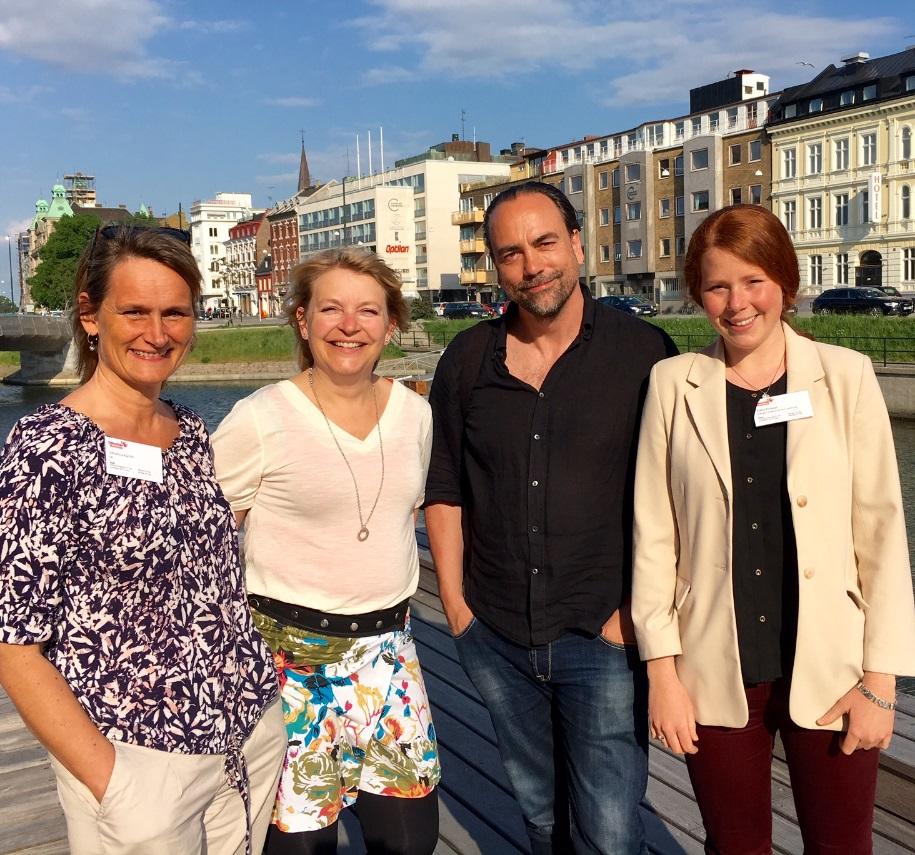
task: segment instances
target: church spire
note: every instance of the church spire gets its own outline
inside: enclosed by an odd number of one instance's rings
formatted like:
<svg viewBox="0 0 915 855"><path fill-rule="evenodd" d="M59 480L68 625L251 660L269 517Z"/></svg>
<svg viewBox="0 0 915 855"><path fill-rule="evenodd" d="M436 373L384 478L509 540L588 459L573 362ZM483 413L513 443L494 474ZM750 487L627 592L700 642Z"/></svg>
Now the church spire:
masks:
<svg viewBox="0 0 915 855"><path fill-rule="evenodd" d="M297 192L301 193L312 186L304 143L304 131L302 131L302 138L299 171Z"/></svg>

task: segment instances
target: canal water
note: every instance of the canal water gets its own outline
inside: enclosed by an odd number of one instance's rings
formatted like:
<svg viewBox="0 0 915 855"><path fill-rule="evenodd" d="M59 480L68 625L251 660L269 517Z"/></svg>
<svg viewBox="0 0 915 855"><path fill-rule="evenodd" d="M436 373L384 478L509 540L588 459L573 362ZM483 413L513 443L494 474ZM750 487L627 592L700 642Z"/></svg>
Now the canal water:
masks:
<svg viewBox="0 0 915 855"><path fill-rule="evenodd" d="M190 407L203 417L212 432L236 402L263 384L248 382L204 384L191 383L173 384L166 389L163 396ZM913 585L915 585L915 421L893 420L893 428L899 465L909 538L910 557L913 570ZM0 385L0 437L5 437L17 419L44 403L60 400L70 390L59 388L33 387L20 387ZM915 694L915 679L900 681L900 688L911 694Z"/></svg>

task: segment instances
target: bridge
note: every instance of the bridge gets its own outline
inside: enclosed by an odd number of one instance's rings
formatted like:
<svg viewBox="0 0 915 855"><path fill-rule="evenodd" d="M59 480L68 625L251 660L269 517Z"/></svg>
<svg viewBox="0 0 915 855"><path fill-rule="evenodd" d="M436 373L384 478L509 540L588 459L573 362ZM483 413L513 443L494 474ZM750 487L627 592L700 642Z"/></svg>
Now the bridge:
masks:
<svg viewBox="0 0 915 855"><path fill-rule="evenodd" d="M20 370L6 378L6 382L21 384L64 384L73 383L77 377L72 349L72 330L69 318L28 314L2 314L0 318L0 350L20 352Z"/></svg>

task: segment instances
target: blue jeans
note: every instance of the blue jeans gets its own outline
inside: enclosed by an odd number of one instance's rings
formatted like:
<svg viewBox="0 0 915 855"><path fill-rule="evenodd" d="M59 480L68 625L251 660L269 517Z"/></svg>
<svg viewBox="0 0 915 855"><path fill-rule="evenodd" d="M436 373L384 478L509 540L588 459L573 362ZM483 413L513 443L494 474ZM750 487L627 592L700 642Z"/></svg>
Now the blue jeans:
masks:
<svg viewBox="0 0 915 855"><path fill-rule="evenodd" d="M639 806L647 786L647 678L636 649L568 632L550 644L532 647L514 644L477 619L455 641L462 665L489 709L506 772L522 811L534 855L569 852L569 845L575 853L599 853L603 855L636 855L647 852ZM568 792L567 816L565 800L557 801L556 792Z"/></svg>

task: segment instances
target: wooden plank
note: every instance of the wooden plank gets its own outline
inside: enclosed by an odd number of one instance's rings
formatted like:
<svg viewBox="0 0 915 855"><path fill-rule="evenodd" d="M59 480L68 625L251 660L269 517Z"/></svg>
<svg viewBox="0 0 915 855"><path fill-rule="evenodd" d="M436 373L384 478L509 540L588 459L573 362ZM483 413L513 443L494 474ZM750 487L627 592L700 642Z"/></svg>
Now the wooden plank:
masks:
<svg viewBox="0 0 915 855"><path fill-rule="evenodd" d="M487 824L481 821L474 809L464 800L457 798L450 792L440 788L440 837L453 851L466 855L517 855L517 853L530 853L530 848L526 836L522 846L518 846L499 834Z"/></svg>

